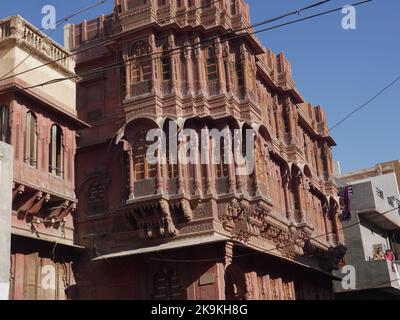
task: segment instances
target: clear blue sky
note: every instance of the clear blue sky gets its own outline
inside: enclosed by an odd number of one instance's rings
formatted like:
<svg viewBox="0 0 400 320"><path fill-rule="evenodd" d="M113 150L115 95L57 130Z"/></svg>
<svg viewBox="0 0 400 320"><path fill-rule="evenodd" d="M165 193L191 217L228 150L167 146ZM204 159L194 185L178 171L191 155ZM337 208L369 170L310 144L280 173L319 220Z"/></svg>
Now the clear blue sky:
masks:
<svg viewBox="0 0 400 320"><path fill-rule="evenodd" d="M400 0L376 0L357 9L357 30L342 30L341 25L342 14L339 12L275 30L259 34L263 44L276 52L283 51L292 63L294 79L303 96L314 105L321 104L326 110L329 124L333 125L340 120L350 111L363 103L400 74L400 20L398 16L400 9ZM346 171L373 165L379 162L400 159L399 123L400 115L399 101L400 97L400 84L397 84L365 109L348 120L332 133L338 145L335 149L335 158L341 162L342 170ZM66 1L62 0L15 0L1 2L1 16L20 14L39 27L42 18L41 9L46 4L53 4L57 10L57 20L97 1L94 0ZM248 0L251 8L252 21L257 22L267 18L276 16L289 10L300 8L318 0ZM114 0L108 0L106 4L74 18L71 22L79 22L82 18L90 19L102 13L111 13ZM318 11L351 3L351 0L333 0L331 4L323 6L302 16ZM57 41L62 42L62 28L52 35Z"/></svg>

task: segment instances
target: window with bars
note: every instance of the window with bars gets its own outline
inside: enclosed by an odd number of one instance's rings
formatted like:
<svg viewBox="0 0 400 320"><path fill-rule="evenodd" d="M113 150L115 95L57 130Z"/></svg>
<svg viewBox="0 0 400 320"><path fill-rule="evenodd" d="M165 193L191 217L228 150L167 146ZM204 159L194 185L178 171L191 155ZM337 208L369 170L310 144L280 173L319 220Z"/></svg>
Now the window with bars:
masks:
<svg viewBox="0 0 400 320"><path fill-rule="evenodd" d="M37 167L37 119L36 115L32 112L28 112L26 115L25 124L25 132L24 155L24 162L33 167Z"/></svg>
<svg viewBox="0 0 400 320"><path fill-rule="evenodd" d="M9 139L10 132L9 127L9 107L5 105L1 105L3 106L0 106L0 141L8 143L10 142Z"/></svg>
<svg viewBox="0 0 400 320"><path fill-rule="evenodd" d="M142 41L137 41L133 46L130 53L131 57L135 58L133 63L131 69L130 75L132 83L136 83L144 81L151 80L152 76L152 68L151 59L145 56L148 55L150 51L146 42Z"/></svg>
<svg viewBox="0 0 400 320"><path fill-rule="evenodd" d="M162 49L162 57L161 61L162 69L162 79L165 80L170 80L171 76L170 59L169 52L168 54L168 49L166 45L164 45Z"/></svg>
<svg viewBox="0 0 400 320"><path fill-rule="evenodd" d="M215 81L218 79L217 66L215 54L215 51L213 47L209 47L207 50L207 75L208 81Z"/></svg>
<svg viewBox="0 0 400 320"><path fill-rule="evenodd" d="M63 144L63 135L61 127L57 125L53 125L51 128L51 133L49 149L49 172L63 178L64 172L63 168L64 166L64 160L63 153L64 149Z"/></svg>
<svg viewBox="0 0 400 320"><path fill-rule="evenodd" d="M146 142L147 131L143 130L137 134L135 141L134 164L135 181L142 181L142 180L155 178L157 173L156 166L148 163L147 156L147 150L149 146L150 142Z"/></svg>
<svg viewBox="0 0 400 320"><path fill-rule="evenodd" d="M120 77L121 93L124 100L127 94L127 81L126 77L127 77L126 69L126 65L124 63L120 68ZM124 57L122 52L120 52L119 55L119 61L124 61Z"/></svg>
<svg viewBox="0 0 400 320"><path fill-rule="evenodd" d="M238 86L240 87L244 85L244 79L243 66L241 62L236 65L237 76L238 82Z"/></svg>

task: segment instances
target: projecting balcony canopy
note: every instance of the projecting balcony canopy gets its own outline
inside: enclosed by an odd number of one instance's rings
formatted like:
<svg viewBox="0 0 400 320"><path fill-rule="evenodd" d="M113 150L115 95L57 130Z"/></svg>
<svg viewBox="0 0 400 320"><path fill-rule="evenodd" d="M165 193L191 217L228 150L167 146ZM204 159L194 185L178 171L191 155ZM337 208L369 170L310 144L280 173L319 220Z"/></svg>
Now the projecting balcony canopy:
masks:
<svg viewBox="0 0 400 320"><path fill-rule="evenodd" d="M193 238L179 239L175 241L168 240L168 242L159 242L158 244L152 243L152 246L144 247L140 247L135 249L117 252L104 255L94 258L93 261L112 259L125 257L138 255L142 254L158 252L172 250L176 249L181 248L193 247L208 244L212 244L224 242L231 240L228 237L214 233L209 235L204 236L200 236Z"/></svg>

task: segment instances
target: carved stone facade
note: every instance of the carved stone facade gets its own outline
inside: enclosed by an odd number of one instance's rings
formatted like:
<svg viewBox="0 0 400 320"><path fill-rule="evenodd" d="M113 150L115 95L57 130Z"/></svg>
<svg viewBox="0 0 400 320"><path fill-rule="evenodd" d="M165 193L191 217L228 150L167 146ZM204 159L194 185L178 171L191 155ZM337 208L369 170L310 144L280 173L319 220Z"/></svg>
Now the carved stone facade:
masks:
<svg viewBox="0 0 400 320"><path fill-rule="evenodd" d="M82 121L78 120L75 105L76 85L72 79L61 83L25 90L20 89L58 78L74 75L74 60L67 58L68 52L18 15L0 21L0 51L1 55L0 68L0 114L1 132L0 139L11 144L14 150L12 210L9 214L12 220L10 299L67 299L66 290L74 284L71 268L71 262L74 256L73 243L74 228L73 217L77 202L75 194L75 171L76 130L87 126ZM43 270L50 272L58 286L50 289L42 287L41 280L46 274ZM59 61L39 68L35 68L58 57ZM21 72L32 68L36 69L25 73Z"/></svg>
<svg viewBox="0 0 400 320"><path fill-rule="evenodd" d="M248 5L243 0L211 2L207 6L205 1L155 1L116 0L114 13L68 27L66 35L71 50L78 53L76 71L80 73L114 64L114 68L105 68L82 77L78 84L77 101L78 115L93 126L81 132L77 157L78 206L76 223L78 244L92 248L92 258L101 261L83 263L78 286L84 298L149 298L162 295L157 291L151 292L153 278L161 274L168 283L176 283L175 275L181 275L186 279L180 279L181 297L194 298L288 299L303 298L316 298L317 287L321 285L319 298L330 298L331 286L328 274L335 266L331 253L341 252L343 237L338 216L337 189L333 177L331 148L336 144L328 133L324 110L306 103L296 88L292 78L290 64L282 53L277 55L262 46L254 35L231 38L236 31L250 25ZM255 171L251 173L235 164L186 164L172 161L152 163L148 160L146 134L152 129L161 129L168 137L170 125L178 127L178 133L186 129L194 129L200 141L200 132L225 129L231 132L250 133L255 139ZM213 140L205 139L206 157L211 158L217 147ZM308 275L296 261L300 257L315 269L315 275ZM146 287L141 290L125 286L105 293L103 288L115 288L124 281L132 286L139 283ZM131 265L130 272L142 272L143 280L122 270L122 263ZM275 263L271 270L256 262L255 256ZM161 256L158 271L148 267L155 258ZM227 158L234 158L234 148L224 148ZM254 256L250 259L240 259L241 254ZM192 157L200 159L200 149ZM92 278L95 271L102 280ZM159 253L161 247L172 251ZM93 201L100 204L92 211ZM108 264L101 263L102 258L107 259ZM185 263L195 267L185 268Z"/></svg>

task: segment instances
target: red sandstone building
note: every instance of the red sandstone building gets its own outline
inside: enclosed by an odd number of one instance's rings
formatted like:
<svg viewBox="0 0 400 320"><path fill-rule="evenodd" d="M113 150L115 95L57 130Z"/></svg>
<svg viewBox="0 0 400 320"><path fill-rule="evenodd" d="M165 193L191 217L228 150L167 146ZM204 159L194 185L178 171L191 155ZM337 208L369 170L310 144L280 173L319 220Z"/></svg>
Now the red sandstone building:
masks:
<svg viewBox="0 0 400 320"><path fill-rule="evenodd" d="M70 264L76 257L73 238L74 232L72 214L76 207L75 178L76 130L86 125L78 120L75 105L76 86L75 81L69 80L55 84L24 90L20 89L57 78L68 77L74 75L74 60L66 57L69 53L64 48L48 38L36 28L19 16L15 16L0 20L0 140L12 144L14 151L13 194L11 219L12 224L10 286L10 299L66 299L71 293L74 283L74 275ZM60 61L26 73L21 72L56 59Z"/></svg>
<svg viewBox="0 0 400 320"><path fill-rule="evenodd" d="M126 60L125 64L83 76L77 87L77 115L92 126L80 132L76 171L78 203L75 223L77 244L90 248L90 253L80 264L77 278L79 298L112 299L328 299L333 297L330 273L344 253L337 198L337 188L333 178L331 147L336 144L328 134L324 110L306 103L296 88L291 75L291 66L282 53L275 55L252 34L230 40L234 31L250 25L248 6L243 0L212 2L199 1L116 0L113 13L69 27L66 35L72 52L85 50L77 55L76 73L82 73ZM256 138L256 168L254 174L236 174L234 165L152 165L147 162L145 136L150 129L158 128L166 131L171 120L181 129L252 129Z"/></svg>

